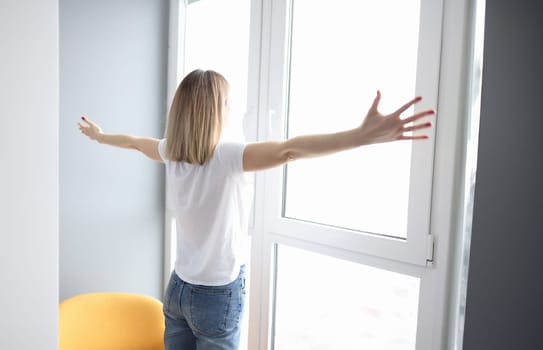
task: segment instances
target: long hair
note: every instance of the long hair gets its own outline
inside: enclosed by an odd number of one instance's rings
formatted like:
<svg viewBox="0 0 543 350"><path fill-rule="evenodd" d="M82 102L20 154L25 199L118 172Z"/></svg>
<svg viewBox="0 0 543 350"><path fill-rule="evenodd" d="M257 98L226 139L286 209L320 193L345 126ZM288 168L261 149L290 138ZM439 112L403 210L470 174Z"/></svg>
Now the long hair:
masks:
<svg viewBox="0 0 543 350"><path fill-rule="evenodd" d="M210 159L220 138L223 124L224 103L228 93L228 83L222 75L213 71L194 70L183 79L176 92L169 112L167 125L165 133L166 140L166 157L170 160L187 162L193 164L204 164Z"/></svg>

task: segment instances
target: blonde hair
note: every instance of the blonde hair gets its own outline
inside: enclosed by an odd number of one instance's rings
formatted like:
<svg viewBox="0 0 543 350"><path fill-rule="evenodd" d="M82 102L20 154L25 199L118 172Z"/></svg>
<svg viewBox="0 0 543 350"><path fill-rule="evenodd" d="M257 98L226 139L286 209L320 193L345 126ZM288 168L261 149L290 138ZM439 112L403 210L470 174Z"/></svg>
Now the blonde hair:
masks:
<svg viewBox="0 0 543 350"><path fill-rule="evenodd" d="M194 164L205 164L211 157L221 135L225 100L228 93L228 83L222 75L213 71L194 70L183 79L175 93L168 117L168 121L165 133L167 139L165 153L167 158L174 161L182 161Z"/></svg>

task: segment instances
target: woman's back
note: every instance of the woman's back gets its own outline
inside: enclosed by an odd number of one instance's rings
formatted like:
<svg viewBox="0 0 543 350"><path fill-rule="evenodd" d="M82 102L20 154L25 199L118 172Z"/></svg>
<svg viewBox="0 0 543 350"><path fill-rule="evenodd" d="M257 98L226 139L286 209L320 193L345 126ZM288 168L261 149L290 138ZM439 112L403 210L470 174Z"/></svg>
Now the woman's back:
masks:
<svg viewBox="0 0 543 350"><path fill-rule="evenodd" d="M179 233L177 237L177 258L174 271L184 280L190 283L202 285L224 285L234 280L239 272L239 266L245 262L244 243L246 234L251 195L251 188L245 180L243 169L243 152L246 145L239 143L218 143L212 157L203 165L165 160L165 148L166 140L162 140L159 145L159 152L166 164L167 188L176 217L176 226Z"/></svg>

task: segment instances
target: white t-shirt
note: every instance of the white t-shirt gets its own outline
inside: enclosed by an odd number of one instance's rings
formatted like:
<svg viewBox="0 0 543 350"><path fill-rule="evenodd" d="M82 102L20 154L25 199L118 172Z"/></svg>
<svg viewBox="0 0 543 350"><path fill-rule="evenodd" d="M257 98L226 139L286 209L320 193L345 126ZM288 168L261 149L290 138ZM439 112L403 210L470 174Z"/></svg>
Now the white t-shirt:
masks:
<svg viewBox="0 0 543 350"><path fill-rule="evenodd" d="M167 189L171 198L170 204L175 212L177 233L177 255L175 265L175 271L180 278L189 283L203 285L224 285L230 283L238 276L241 265L245 263L247 251L247 234L248 216L252 198L252 187L243 172L243 154L245 143L218 143L212 157L205 165L195 165L184 162L168 161L165 156L166 138L159 142L159 153L166 165Z"/></svg>

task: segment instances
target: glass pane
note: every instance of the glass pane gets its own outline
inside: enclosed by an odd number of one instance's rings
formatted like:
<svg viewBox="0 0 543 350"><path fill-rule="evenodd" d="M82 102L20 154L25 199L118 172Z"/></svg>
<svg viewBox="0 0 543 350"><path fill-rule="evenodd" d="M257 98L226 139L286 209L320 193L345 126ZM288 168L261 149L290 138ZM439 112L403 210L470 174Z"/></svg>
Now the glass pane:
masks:
<svg viewBox="0 0 543 350"><path fill-rule="evenodd" d="M415 349L420 280L414 277L391 272L286 246L280 245L277 250L277 276L274 331L274 349L282 350L317 349L322 350L333 349L404 350Z"/></svg>
<svg viewBox="0 0 543 350"><path fill-rule="evenodd" d="M210 69L220 73L230 82L230 92L229 101L231 109L228 127L224 130L223 135L229 138L241 138L241 125L247 100L246 96L248 75L249 40L250 18L250 0L190 0L186 10L185 28L180 28L185 30L184 57L184 68L178 71L184 72L183 76L195 69Z"/></svg>
<svg viewBox="0 0 543 350"><path fill-rule="evenodd" d="M288 137L309 133L320 133L338 131L355 127L361 123L378 90L382 92L380 110L384 113L391 112L415 96L420 3L415 0L350 1L294 0L292 11L292 18L288 108ZM330 157L299 161L288 165L286 179L284 216L373 233L406 238L409 190L411 142L402 141L391 144L369 146Z"/></svg>
<svg viewBox="0 0 543 350"><path fill-rule="evenodd" d="M183 65L178 71L183 73L179 80L194 69L210 69L221 73L230 83L229 103L231 108L228 123L223 131L223 139L243 140L242 123L247 101L248 62L249 50L250 8L250 0L189 0L186 7L185 24L180 26L180 35L184 35ZM250 275L250 261L246 261L246 292L247 296L241 336L240 349L248 349L248 318ZM183 13L179 16L183 19Z"/></svg>

